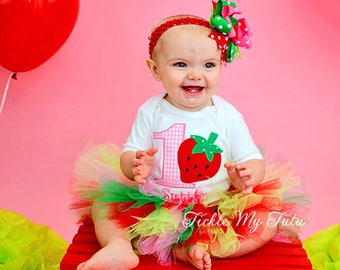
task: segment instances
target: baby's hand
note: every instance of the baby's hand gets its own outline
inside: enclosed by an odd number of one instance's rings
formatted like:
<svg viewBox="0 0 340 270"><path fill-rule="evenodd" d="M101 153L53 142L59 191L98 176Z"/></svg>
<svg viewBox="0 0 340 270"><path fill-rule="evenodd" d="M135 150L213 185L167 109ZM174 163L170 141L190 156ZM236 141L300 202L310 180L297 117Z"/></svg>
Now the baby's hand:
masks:
<svg viewBox="0 0 340 270"><path fill-rule="evenodd" d="M158 148L151 148L147 150L140 150L136 152L136 155L133 161L133 163L134 169L133 167L134 180L139 184L143 184L147 181L144 179L148 176L151 171L152 166L154 159L154 155L158 152Z"/></svg>
<svg viewBox="0 0 340 270"><path fill-rule="evenodd" d="M246 165L246 163L241 163L237 164L229 162L228 162L224 164L224 166L227 170L229 177L231 180L233 186L244 194L249 194L252 192L254 183L255 183L255 179L253 175L253 173Z"/></svg>

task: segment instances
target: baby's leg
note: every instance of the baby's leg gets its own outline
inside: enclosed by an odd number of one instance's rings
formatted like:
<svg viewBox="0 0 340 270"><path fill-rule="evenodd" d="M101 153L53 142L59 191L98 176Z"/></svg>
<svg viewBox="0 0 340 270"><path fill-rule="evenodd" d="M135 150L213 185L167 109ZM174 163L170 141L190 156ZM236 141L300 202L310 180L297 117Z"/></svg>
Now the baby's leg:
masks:
<svg viewBox="0 0 340 270"><path fill-rule="evenodd" d="M228 254L223 258L233 258L242 256L254 251L268 243L275 235L277 232L277 226L268 226L267 223L270 213L262 211L257 211L255 217L257 222L261 221L263 227L256 230L262 230L260 234L256 234L256 231L253 233L258 236L251 238L253 227L252 226L253 222L248 222L244 223L238 225L244 227L242 228L249 232L249 236L239 238L240 240L239 248L232 254ZM249 221L254 221L254 219L249 219ZM237 232L237 227L236 230Z"/></svg>
<svg viewBox="0 0 340 270"><path fill-rule="evenodd" d="M269 216L269 212L264 212L258 211L254 217L258 220L255 221L263 223L261 228L257 228L262 232L256 236L252 238L251 233L254 229L253 225L255 220L248 218L248 222L244 224L240 222L239 226L243 226L243 229L249 232L249 236L245 238L240 238L240 242L239 246L235 252L231 254L222 255L219 259L236 258L247 254L258 249L270 241L275 235L277 231L277 226L268 226L267 223ZM211 254L210 250L206 251L200 246L195 245L189 248L176 248L174 251L175 257L179 260L191 265L198 269L209 270L211 269L212 263L210 254ZM254 234L257 232L253 232ZM227 267L227 261L226 264Z"/></svg>
<svg viewBox="0 0 340 270"><path fill-rule="evenodd" d="M81 264L77 268L77 270L87 270L91 269L110 270L123 270L132 269L138 266L139 262L139 258L134 252L130 242L127 238L126 234L126 230L120 228L112 221L105 218L107 211L99 207L94 207L92 213L97 239L102 248L87 261ZM94 205L97 206L96 202Z"/></svg>
<svg viewBox="0 0 340 270"><path fill-rule="evenodd" d="M175 256L177 260L181 261L190 265L191 265L197 269L204 270L210 270L211 268L211 258L209 253L201 247L197 245L192 245L194 246L186 247L179 247L175 248L174 253Z"/></svg>

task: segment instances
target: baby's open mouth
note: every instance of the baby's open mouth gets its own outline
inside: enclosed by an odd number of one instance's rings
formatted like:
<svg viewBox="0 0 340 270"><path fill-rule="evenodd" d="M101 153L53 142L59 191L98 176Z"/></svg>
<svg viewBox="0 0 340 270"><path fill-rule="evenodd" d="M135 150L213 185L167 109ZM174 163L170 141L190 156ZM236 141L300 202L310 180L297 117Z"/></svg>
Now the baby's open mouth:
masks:
<svg viewBox="0 0 340 270"><path fill-rule="evenodd" d="M198 93L204 89L204 87L200 86L182 86L182 89L189 93L193 94Z"/></svg>

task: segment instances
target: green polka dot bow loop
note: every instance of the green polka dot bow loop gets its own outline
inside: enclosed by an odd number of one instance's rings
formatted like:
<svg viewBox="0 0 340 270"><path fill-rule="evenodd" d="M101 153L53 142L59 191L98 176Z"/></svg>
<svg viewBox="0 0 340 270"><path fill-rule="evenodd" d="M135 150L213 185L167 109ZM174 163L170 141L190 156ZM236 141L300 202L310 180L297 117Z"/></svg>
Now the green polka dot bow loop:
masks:
<svg viewBox="0 0 340 270"><path fill-rule="evenodd" d="M250 39L252 32L248 24L244 18L238 19L234 18L234 15L242 13L237 8L235 3L224 0L220 0L216 2L213 1L211 15L210 19L210 23L213 29L209 36L216 41L218 48L222 50L222 60L226 62L231 63L234 59L237 54L240 58L239 47L248 48L252 46Z"/></svg>

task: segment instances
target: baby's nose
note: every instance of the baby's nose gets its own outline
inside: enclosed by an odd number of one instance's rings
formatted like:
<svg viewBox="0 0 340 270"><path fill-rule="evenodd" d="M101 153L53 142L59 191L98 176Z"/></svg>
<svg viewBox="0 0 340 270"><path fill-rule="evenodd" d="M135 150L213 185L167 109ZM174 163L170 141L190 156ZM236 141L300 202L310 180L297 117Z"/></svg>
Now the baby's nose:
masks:
<svg viewBox="0 0 340 270"><path fill-rule="evenodd" d="M187 74L188 79L193 80L200 80L202 78L202 74L200 70L197 68L193 68L189 70L188 75Z"/></svg>

